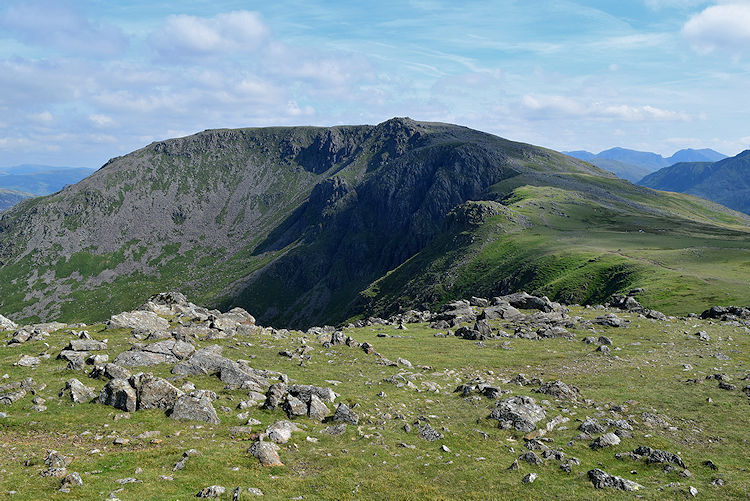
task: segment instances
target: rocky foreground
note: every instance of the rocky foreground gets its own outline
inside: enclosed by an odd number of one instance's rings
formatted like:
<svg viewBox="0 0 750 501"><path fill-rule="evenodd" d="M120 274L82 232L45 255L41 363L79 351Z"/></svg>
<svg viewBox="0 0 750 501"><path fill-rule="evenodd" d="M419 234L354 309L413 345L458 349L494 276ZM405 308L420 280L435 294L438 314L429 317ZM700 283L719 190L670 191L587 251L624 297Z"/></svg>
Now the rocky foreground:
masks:
<svg viewBox="0 0 750 501"><path fill-rule="evenodd" d="M340 327L314 327L305 332L260 327L250 313L238 307L225 313L196 306L177 292L159 294L135 311L121 313L98 325L50 323L20 326L0 315L0 330L7 338L0 349L0 492L16 499L170 499L190 497L246 499L263 495L275 498L513 498L550 496L568 499L642 495L649 499L682 497L743 498L750 488L747 460L750 392L750 308L716 307L679 319L640 306L637 289L605 306L585 307L564 305L523 293L447 303L438 312L406 311L388 319L368 318Z"/></svg>

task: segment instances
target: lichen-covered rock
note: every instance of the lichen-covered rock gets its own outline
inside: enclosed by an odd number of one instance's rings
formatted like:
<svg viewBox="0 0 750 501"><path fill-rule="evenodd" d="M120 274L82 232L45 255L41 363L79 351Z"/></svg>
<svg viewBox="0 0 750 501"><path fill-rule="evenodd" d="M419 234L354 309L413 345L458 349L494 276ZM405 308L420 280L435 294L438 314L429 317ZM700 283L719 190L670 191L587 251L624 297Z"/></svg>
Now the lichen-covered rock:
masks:
<svg viewBox="0 0 750 501"><path fill-rule="evenodd" d="M310 396L310 401L308 407L308 416L312 419L322 422L327 416L329 412L328 408L325 404L315 393Z"/></svg>
<svg viewBox="0 0 750 501"><path fill-rule="evenodd" d="M193 345L189 343L172 339L169 339L146 345L140 345L120 354L115 358L114 363L123 366L150 366L165 363L175 363L188 357L194 353L195 349Z"/></svg>
<svg viewBox="0 0 750 501"><path fill-rule="evenodd" d="M516 396L502 399L492 411L489 418L498 420L500 428L513 428L519 431L529 432L536 429L536 423L540 421L546 417L546 413L536 402L533 398L526 396Z"/></svg>
<svg viewBox="0 0 750 501"><path fill-rule="evenodd" d="M212 424L219 424L220 420L212 404L212 399L206 394L200 391L194 391L187 395L183 395L177 398L170 416L174 420L187 420L200 421Z"/></svg>
<svg viewBox="0 0 750 501"><path fill-rule="evenodd" d="M92 339L72 339L69 343L65 349L73 351L99 351L107 349L107 343L103 341L100 341Z"/></svg>
<svg viewBox="0 0 750 501"><path fill-rule="evenodd" d="M136 390L137 396L137 410L156 408L166 410L173 408L178 398L185 394L184 392L174 386L165 379L148 374L141 373L131 376L130 383Z"/></svg>
<svg viewBox="0 0 750 501"><path fill-rule="evenodd" d="M59 391L59 397L68 397L72 402L77 403L89 402L98 396L92 388L87 387L77 379L71 378L66 383L65 387Z"/></svg>
<svg viewBox="0 0 750 501"><path fill-rule="evenodd" d="M126 379L111 379L104 387L101 391L98 398L99 403L112 406L118 409L128 412L134 412L137 407L137 396L135 390Z"/></svg>
<svg viewBox="0 0 750 501"><path fill-rule="evenodd" d="M195 497L202 498L217 498L223 495L226 491L225 487L218 485L211 485L213 486L206 487L197 493Z"/></svg>
<svg viewBox="0 0 750 501"><path fill-rule="evenodd" d="M169 328L169 322L165 319L150 311L133 311L131 312L125 312L112 316L106 324L106 329L136 329L154 331L161 330L165 330Z"/></svg>
<svg viewBox="0 0 750 501"><path fill-rule="evenodd" d="M549 382L542 384L539 390L540 393L552 396L552 397L560 399L573 400L580 398L580 391L577 387L568 385L562 381L556 380L558 381Z"/></svg>
<svg viewBox="0 0 750 501"><path fill-rule="evenodd" d="M6 317L2 315L0 315L0 331L7 330L14 330L18 328L17 324L12 321Z"/></svg>
<svg viewBox="0 0 750 501"><path fill-rule="evenodd" d="M287 420L280 420L275 422L266 429L266 435L271 442L283 444L290 440L292 433L299 430L299 428L291 422Z"/></svg>
<svg viewBox="0 0 750 501"><path fill-rule="evenodd" d="M337 408L334 414L333 419L335 421L343 422L355 425L359 424L359 416L351 409L344 403L340 403Z"/></svg>
<svg viewBox="0 0 750 501"><path fill-rule="evenodd" d="M260 441L250 446L248 452L258 459L263 466L283 466L283 465L277 451L279 447L275 444L270 442Z"/></svg>
<svg viewBox="0 0 750 501"><path fill-rule="evenodd" d="M590 480L596 488L613 488L625 491L636 491L644 487L637 483L618 476L614 476L607 473L600 469L593 469L586 472Z"/></svg>

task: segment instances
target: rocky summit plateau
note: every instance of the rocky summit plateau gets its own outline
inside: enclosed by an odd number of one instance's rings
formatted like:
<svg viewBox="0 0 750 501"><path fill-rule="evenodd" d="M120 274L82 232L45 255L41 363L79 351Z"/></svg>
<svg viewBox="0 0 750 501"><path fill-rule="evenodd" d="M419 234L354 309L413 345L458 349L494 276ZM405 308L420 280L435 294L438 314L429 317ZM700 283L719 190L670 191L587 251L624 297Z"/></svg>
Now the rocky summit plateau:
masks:
<svg viewBox="0 0 750 501"><path fill-rule="evenodd" d="M750 485L747 463L750 392L750 308L715 306L700 313L673 317L642 306L633 290L599 306L566 305L523 292L489 298L475 296L450 302L435 310L406 310L388 318L368 317L336 327L315 325L303 331L262 327L248 311L238 307L225 312L197 306L177 292L158 293L135 310L118 313L102 323L48 323L21 325L1 316L0 374L0 493L11 499L254 499L259 496L271 499L628 499L636 496L648 499L745 499Z"/></svg>
<svg viewBox="0 0 750 501"><path fill-rule="evenodd" d="M50 195L25 199L0 214L0 495L15 499L362 499L747 499L750 386L750 216L704 199L634 185L583 160L455 125L395 118L377 125L222 129L159 142L110 161L86 179Z"/></svg>

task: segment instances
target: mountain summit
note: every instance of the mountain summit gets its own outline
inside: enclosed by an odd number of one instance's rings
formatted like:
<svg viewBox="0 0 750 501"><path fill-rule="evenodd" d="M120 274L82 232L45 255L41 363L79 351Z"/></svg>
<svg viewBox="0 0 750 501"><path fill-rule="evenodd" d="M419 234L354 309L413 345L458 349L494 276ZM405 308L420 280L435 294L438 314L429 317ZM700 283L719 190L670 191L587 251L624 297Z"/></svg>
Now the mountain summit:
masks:
<svg viewBox="0 0 750 501"><path fill-rule="evenodd" d="M647 175L659 169L681 162L715 162L728 157L711 149L694 149L690 148L679 150L670 157L663 157L659 154L628 149L619 147L615 147L596 154L583 150L566 152L565 153L575 158L590 162L623 178L635 183Z"/></svg>
<svg viewBox="0 0 750 501"><path fill-rule="evenodd" d="M55 194L26 201L0 215L0 308L18 318L72 318L97 320L140 303L159 290L179 289L214 307L244 306L269 325L294 326L343 321L364 312L383 314L405 307L437 305L470 290L489 296L523 289L580 303L601 300L632 285L651 286L644 300L665 311L702 305L708 296L741 294L737 287L720 279L704 288L700 270L683 271L673 260L673 250L685 233L696 237L691 246L712 246L721 239L744 251L750 230L750 219L719 206L683 195L660 193L634 186L592 165L546 149L515 142L460 126L395 118L377 125L320 127L284 127L208 130L188 137L160 141L111 161L86 179ZM663 291L678 284L687 292L675 303ZM664 250L664 260L653 258Z"/></svg>

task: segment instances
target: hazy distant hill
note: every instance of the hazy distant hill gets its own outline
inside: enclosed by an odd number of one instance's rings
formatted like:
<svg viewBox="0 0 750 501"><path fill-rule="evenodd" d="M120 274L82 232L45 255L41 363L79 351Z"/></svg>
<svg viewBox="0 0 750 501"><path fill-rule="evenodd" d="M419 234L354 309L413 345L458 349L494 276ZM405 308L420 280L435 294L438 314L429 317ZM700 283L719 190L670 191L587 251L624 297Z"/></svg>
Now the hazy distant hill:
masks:
<svg viewBox="0 0 750 501"><path fill-rule="evenodd" d="M32 196L31 194L17 191L0 188L0 211L7 209L11 207L19 202L24 199Z"/></svg>
<svg viewBox="0 0 750 501"><path fill-rule="evenodd" d="M46 195L58 191L67 185L74 184L91 174L96 169L72 167L63 167L40 165L27 165L8 167L0 167L0 188L19 191L35 195Z"/></svg>
<svg viewBox="0 0 750 501"><path fill-rule="evenodd" d="M714 163L706 162L679 163L662 169L643 178L638 184L656 189L690 194L711 200L736 210L750 214L750 150L747 150L734 157L728 158Z"/></svg>
<svg viewBox="0 0 750 501"><path fill-rule="evenodd" d="M686 149L680 150L670 157L665 158L658 154L617 147L596 154L583 150L563 152L578 159L590 162L604 169L614 173L619 177L635 183L647 175L659 169L681 162L714 162L728 157L711 149Z"/></svg>

